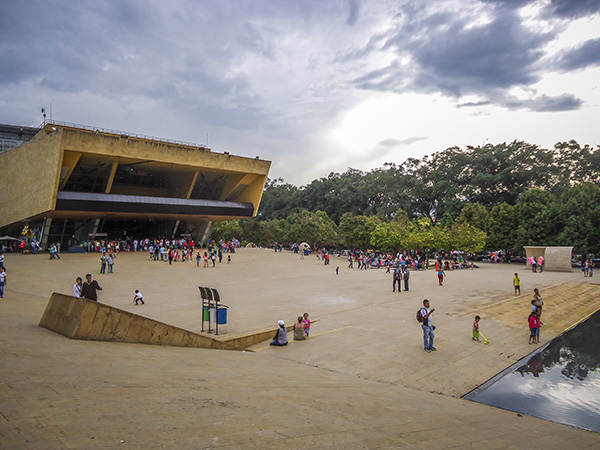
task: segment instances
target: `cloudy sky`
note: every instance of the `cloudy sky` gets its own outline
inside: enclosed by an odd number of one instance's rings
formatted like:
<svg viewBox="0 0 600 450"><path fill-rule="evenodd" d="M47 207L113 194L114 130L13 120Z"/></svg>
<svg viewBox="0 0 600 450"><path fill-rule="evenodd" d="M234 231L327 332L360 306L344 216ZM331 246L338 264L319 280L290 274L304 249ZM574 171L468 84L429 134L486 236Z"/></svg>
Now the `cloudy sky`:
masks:
<svg viewBox="0 0 600 450"><path fill-rule="evenodd" d="M522 140L548 148L560 141L575 139L581 144L600 145L600 0L195 0L7 1L0 1L0 123L36 126L42 121L40 107L51 108L55 120L205 144L215 151L273 160L270 176L302 186L333 171L342 173L349 167L366 170L439 151L455 145L462 147Z"/></svg>

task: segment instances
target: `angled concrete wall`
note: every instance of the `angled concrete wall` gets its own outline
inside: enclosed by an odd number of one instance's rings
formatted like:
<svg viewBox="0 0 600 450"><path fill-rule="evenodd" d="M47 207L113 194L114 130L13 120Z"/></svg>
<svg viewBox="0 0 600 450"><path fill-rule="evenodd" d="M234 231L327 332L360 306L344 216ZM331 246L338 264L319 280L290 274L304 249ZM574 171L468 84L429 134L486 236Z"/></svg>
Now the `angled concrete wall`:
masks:
<svg viewBox="0 0 600 450"><path fill-rule="evenodd" d="M224 342L150 319L97 302L57 293L53 293L39 324L40 326L73 339L134 343L231 350L241 350L242 348L233 343Z"/></svg>

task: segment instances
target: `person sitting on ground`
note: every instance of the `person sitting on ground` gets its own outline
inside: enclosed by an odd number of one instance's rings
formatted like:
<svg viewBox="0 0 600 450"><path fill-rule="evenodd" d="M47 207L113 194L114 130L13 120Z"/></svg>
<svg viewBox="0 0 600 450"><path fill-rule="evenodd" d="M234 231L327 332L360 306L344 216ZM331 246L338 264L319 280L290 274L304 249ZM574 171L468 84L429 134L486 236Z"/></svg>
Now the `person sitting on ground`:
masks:
<svg viewBox="0 0 600 450"><path fill-rule="evenodd" d="M302 316L298 316L297 321L294 325L294 334L293 339L296 340L305 340L306 338L305 330Z"/></svg>
<svg viewBox="0 0 600 450"><path fill-rule="evenodd" d="M273 339L273 341L269 344L272 346L284 346L288 344L287 329L285 328L285 324L283 320L279 320L278 323L279 324L279 328L276 333L276 334Z"/></svg>

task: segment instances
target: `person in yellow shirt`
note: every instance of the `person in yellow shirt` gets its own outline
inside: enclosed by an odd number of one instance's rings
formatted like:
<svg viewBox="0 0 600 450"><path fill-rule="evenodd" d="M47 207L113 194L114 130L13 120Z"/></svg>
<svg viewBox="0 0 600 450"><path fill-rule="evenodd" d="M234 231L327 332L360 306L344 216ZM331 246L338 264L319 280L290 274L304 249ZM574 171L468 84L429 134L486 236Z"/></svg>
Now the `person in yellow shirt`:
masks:
<svg viewBox="0 0 600 450"><path fill-rule="evenodd" d="M519 295L521 294L520 287L520 278L517 272L516 274L515 272L513 280L513 284L515 291L515 295Z"/></svg>

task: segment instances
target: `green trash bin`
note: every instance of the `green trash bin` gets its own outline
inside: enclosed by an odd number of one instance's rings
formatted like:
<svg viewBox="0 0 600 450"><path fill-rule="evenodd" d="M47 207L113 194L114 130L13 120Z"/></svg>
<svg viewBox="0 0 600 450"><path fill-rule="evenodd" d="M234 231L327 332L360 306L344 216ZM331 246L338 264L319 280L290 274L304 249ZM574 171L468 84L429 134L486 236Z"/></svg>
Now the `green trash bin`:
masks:
<svg viewBox="0 0 600 450"><path fill-rule="evenodd" d="M203 321L209 322L209 308L208 306L204 306L203 309Z"/></svg>

